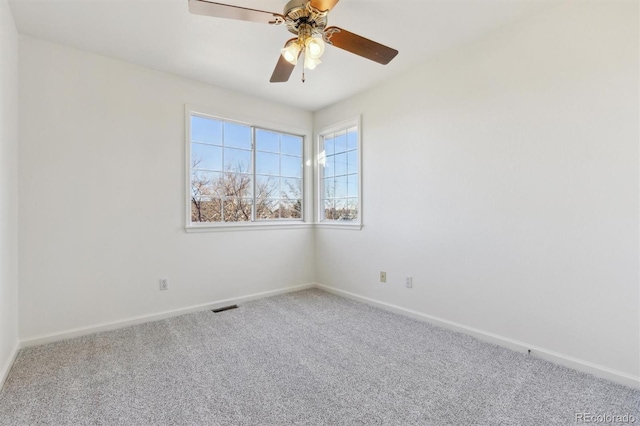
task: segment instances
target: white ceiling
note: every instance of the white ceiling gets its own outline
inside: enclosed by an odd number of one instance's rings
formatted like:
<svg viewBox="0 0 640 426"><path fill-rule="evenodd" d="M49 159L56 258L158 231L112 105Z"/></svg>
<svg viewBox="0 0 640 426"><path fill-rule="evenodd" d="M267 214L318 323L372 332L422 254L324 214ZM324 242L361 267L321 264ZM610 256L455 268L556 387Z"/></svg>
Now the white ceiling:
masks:
<svg viewBox="0 0 640 426"><path fill-rule="evenodd" d="M19 33L48 40L264 98L314 111L364 90L442 51L472 40L552 3L546 0L342 0L329 15L329 25L335 25L399 50L399 55L386 67L333 47L326 48L322 64L312 71L307 71L307 83L301 83L301 62L296 68L288 83L272 84L269 80L284 42L292 36L285 28L234 20L228 20L189 14L187 0L9 0ZM288 0L215 0L222 3L281 13Z"/></svg>

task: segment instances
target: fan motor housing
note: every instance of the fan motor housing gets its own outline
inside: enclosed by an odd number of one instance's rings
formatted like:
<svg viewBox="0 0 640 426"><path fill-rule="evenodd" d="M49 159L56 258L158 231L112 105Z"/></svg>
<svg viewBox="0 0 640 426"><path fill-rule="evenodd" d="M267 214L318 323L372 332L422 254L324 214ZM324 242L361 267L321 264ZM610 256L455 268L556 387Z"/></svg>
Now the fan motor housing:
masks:
<svg viewBox="0 0 640 426"><path fill-rule="evenodd" d="M312 35L318 34L322 34L327 25L327 11L323 12L316 9L312 6L308 0L291 0L285 7L284 12L285 20L285 24L288 30L292 33L298 35L302 24L306 24L310 27Z"/></svg>

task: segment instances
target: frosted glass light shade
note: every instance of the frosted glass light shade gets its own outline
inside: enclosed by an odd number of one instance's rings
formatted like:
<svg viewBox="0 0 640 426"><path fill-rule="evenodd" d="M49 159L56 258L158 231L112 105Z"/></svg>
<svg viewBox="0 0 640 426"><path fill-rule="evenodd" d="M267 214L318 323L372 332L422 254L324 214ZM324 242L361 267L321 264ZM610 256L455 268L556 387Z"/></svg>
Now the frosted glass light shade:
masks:
<svg viewBox="0 0 640 426"><path fill-rule="evenodd" d="M301 48L296 42L290 44L281 50L281 53L285 60L294 65L297 64L298 59Z"/></svg>
<svg viewBox="0 0 640 426"><path fill-rule="evenodd" d="M304 67L307 69L311 70L315 69L317 65L321 63L320 59L310 57L309 55L305 54Z"/></svg>
<svg viewBox="0 0 640 426"><path fill-rule="evenodd" d="M325 46L324 42L321 38L313 37L306 40L306 46L305 55L313 59L319 59L324 52Z"/></svg>

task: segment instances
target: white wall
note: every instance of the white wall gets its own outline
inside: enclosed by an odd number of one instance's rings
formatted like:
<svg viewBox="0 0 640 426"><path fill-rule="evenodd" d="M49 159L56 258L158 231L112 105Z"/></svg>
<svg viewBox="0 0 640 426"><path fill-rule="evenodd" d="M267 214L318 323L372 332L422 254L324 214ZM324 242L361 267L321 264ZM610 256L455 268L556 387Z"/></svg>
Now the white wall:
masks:
<svg viewBox="0 0 640 426"><path fill-rule="evenodd" d="M363 231L318 230L316 237L316 281L344 291L493 333L635 377L640 376L639 321L639 107L638 2L610 2L571 2L494 32L480 40L425 63L379 87L316 113L316 129L362 112L363 116L364 226ZM403 288L405 275L413 275L413 290ZM387 271L388 284L378 284L378 272Z"/></svg>
<svg viewBox="0 0 640 426"><path fill-rule="evenodd" d="M638 176L638 7L636 2L572 2L495 32L463 48L445 54L370 91L314 115L96 55L26 37L20 38L20 134L19 183L20 338L25 339L314 281L323 284L540 347L636 377L640 374ZM184 230L184 103L202 105L297 127L320 127L363 113L364 227L363 231L317 230L258 231L186 234ZM2 76L1 153L0 270L2 279L0 367L16 342L15 164L16 160L15 32L6 5L2 2L2 72ZM170 291L158 292L158 277L170 277ZM402 288L405 275L414 276L414 290ZM380 269L388 272L388 284L377 283Z"/></svg>
<svg viewBox="0 0 640 426"><path fill-rule="evenodd" d="M313 229L247 231L186 234L185 227L184 104L200 105L299 128L312 128L312 114L118 61L28 37L20 37L20 122L21 140L20 163L20 337L24 339L217 301L312 282L314 278ZM169 277L170 290L158 291L158 278Z"/></svg>
<svg viewBox="0 0 640 426"><path fill-rule="evenodd" d="M11 12L6 1L2 0L0 4L0 387L18 346L18 191L18 173L17 169L18 155L18 37Z"/></svg>

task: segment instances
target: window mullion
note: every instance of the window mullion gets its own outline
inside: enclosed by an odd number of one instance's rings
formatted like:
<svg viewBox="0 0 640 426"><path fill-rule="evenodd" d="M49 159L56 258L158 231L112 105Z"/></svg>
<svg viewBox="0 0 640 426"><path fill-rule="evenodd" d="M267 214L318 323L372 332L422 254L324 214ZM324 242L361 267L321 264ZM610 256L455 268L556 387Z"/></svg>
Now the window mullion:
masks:
<svg viewBox="0 0 640 426"><path fill-rule="evenodd" d="M282 164L282 134L278 134L278 190L276 194L277 199L278 211L278 219L282 219L282 185L283 181Z"/></svg>
<svg viewBox="0 0 640 426"><path fill-rule="evenodd" d="M256 172L256 127L252 126L251 136L252 140L251 139L252 159L252 213L251 222L256 222L256 179L257 181Z"/></svg>
<svg viewBox="0 0 640 426"><path fill-rule="evenodd" d="M225 155L226 151L225 134L225 127L223 122L221 131L222 135L221 143L222 145L222 169L221 174L223 180L225 177ZM225 213L225 202L227 197L227 193L223 193L218 196L220 196L221 204L220 203L221 221L222 223L226 222Z"/></svg>

